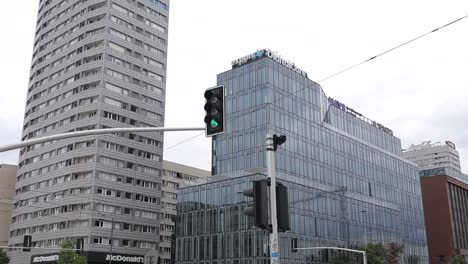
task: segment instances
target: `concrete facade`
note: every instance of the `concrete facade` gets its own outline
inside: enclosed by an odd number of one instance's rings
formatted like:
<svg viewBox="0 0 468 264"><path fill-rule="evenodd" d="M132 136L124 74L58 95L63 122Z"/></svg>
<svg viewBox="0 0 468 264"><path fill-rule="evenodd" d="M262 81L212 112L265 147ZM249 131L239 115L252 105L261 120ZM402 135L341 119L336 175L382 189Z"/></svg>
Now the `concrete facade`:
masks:
<svg viewBox="0 0 468 264"><path fill-rule="evenodd" d="M207 179L211 176L211 172L204 170L164 160L163 164L161 210L162 217L160 223L160 237L159 252L161 259L161 264L174 264L172 256L175 245L173 243L175 232L175 223L177 199L177 192L178 188L186 186L199 179Z"/></svg>
<svg viewBox="0 0 468 264"><path fill-rule="evenodd" d="M88 1L68 0L40 0L23 129L22 140L66 132L113 127L127 127L164 126L164 116L169 0L92 0ZM114 226L112 249L114 253L142 255L150 248L157 248L159 240L160 200L163 141L163 133L120 133L69 139L27 147L21 150L17 174L16 197L10 230L9 246L22 246L23 235L32 234L34 247L58 247L64 239L84 238L84 251L110 252L111 226ZM11 251L12 263L30 263L31 255L50 253L43 250L33 250L29 253Z"/></svg>
<svg viewBox="0 0 468 264"><path fill-rule="evenodd" d="M13 207L13 201L15 194L15 190L16 176L17 166L15 165L1 164L0 167L0 246L5 246L8 244L9 232L9 228L11 220L11 214Z"/></svg>

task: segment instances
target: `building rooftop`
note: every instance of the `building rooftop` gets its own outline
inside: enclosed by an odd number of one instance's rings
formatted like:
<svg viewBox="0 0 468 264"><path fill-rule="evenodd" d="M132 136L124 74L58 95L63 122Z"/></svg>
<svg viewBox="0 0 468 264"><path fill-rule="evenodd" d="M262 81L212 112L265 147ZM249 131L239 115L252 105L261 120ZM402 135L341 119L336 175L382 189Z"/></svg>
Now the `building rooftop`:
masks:
<svg viewBox="0 0 468 264"><path fill-rule="evenodd" d="M454 143L450 141L445 141L445 144L438 142L433 143L430 141L424 141L419 144L413 144L407 149L402 150L403 157L417 163L420 170L430 169L432 168L449 167L459 171L461 171L460 161L459 154Z"/></svg>

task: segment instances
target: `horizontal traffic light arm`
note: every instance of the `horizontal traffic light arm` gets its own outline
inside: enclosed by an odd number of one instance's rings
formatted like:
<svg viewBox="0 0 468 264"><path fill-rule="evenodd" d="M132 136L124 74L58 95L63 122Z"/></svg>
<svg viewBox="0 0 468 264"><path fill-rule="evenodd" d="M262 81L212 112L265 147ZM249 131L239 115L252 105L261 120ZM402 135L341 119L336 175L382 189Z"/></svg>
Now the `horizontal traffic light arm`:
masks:
<svg viewBox="0 0 468 264"><path fill-rule="evenodd" d="M205 130L205 127L181 127L177 128L165 127L128 127L126 128L110 128L89 130L83 131L79 131L57 134L28 140L18 143L8 145L0 146L0 153L3 152L33 145L40 143L69 138L87 136L91 135L106 134L124 132L156 132L160 131L164 132L171 131L196 131Z"/></svg>

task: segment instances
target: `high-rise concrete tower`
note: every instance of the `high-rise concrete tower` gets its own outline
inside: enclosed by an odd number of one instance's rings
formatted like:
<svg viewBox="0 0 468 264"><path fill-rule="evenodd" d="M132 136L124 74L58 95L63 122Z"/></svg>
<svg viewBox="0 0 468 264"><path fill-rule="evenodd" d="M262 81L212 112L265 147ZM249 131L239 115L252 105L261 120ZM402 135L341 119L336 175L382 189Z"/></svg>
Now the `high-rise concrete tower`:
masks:
<svg viewBox="0 0 468 264"><path fill-rule="evenodd" d="M128 127L163 126L164 114L169 0L40 0L23 129L22 140L66 132L114 127ZM9 241L9 246L21 246L25 234L32 235L33 247L56 247L66 238L84 238L84 249L88 257L88 263L108 263L107 255L111 250L116 261L141 257L150 248L157 248L159 237L160 197L163 135L159 133L120 133L69 139L27 147L21 150L17 175L16 194ZM11 251L12 263L33 263L35 255L54 253L34 248L30 253Z"/></svg>

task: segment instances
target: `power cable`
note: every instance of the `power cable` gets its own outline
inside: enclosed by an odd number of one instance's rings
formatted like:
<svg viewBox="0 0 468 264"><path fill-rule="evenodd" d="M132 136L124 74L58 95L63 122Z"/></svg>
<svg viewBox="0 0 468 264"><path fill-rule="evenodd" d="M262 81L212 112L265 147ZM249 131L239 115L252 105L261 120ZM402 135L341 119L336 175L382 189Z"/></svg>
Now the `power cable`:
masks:
<svg viewBox="0 0 468 264"><path fill-rule="evenodd" d="M361 65L377 58L397 49L408 44L424 37L439 30L455 23L464 19L468 17L468 14L462 17L452 21L440 27L434 29L426 33L412 39L396 46L378 54L369 58L369 59L363 61L345 69L337 72L317 82L317 84L321 83L331 78L339 75L345 72ZM290 96L298 93L310 87L311 86L306 86L293 92L287 93L285 95L270 103L267 103L260 106L257 109L249 110L251 112L256 111L268 105L273 104Z"/></svg>
<svg viewBox="0 0 468 264"><path fill-rule="evenodd" d="M468 15L465 15L446 24L421 35L387 50L371 57L370 58L349 67L339 71L317 82L319 84L327 80L339 75L343 73L375 59L393 51L415 41L424 37L430 34L438 31L442 29L460 21L468 17ZM293 92L287 93L283 96L272 102L268 102L253 109L250 109L249 112L254 112L259 110L262 108L275 103L288 97L296 94L306 89L310 88L310 86L305 86L304 88L297 90ZM200 134L196 136L178 143L168 148L168 149L184 143L196 137L202 135Z"/></svg>
<svg viewBox="0 0 468 264"><path fill-rule="evenodd" d="M165 151L175 147L179 145L189 141L206 133L204 132L201 133L196 135L180 142L173 145L164 149L163 151Z"/></svg>
<svg viewBox="0 0 468 264"><path fill-rule="evenodd" d="M377 58L395 50L401 47L413 42L426 36L439 30L449 26L464 19L468 17L468 15L466 15L462 17L452 21L440 27L434 29L430 31L412 39L387 50L369 58L369 59L363 61L345 69L340 71L325 78L319 81L318 83L320 83L329 79L333 77L341 74L345 72L361 65Z"/></svg>

